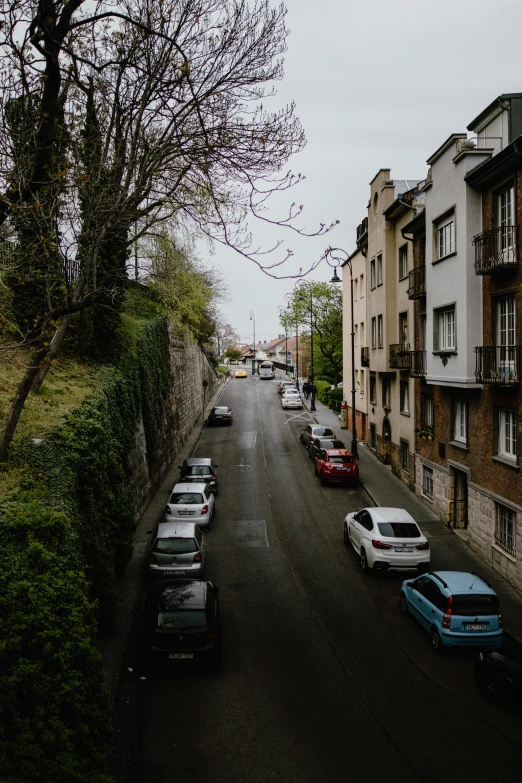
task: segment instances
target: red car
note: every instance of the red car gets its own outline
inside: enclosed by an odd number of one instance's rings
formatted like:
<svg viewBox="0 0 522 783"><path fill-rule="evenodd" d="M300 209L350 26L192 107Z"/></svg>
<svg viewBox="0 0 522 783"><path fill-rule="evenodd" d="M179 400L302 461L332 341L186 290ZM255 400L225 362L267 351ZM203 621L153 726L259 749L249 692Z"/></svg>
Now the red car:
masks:
<svg viewBox="0 0 522 783"><path fill-rule="evenodd" d="M359 480L359 468L351 452L346 449L320 449L315 459L315 474L319 476L322 485L332 482L339 483L349 483L354 486L358 486Z"/></svg>

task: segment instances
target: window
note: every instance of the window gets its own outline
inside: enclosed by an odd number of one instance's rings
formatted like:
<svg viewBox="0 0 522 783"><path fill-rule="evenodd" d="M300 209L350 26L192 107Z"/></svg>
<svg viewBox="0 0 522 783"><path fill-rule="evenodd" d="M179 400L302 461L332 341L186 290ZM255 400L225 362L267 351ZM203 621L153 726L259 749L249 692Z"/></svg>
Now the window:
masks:
<svg viewBox="0 0 522 783"><path fill-rule="evenodd" d="M515 345L515 299L514 294L500 298L497 302L497 333L496 337L498 346L511 346Z"/></svg>
<svg viewBox="0 0 522 783"><path fill-rule="evenodd" d="M400 452L401 466L404 471L409 471L409 444L407 441L400 439Z"/></svg>
<svg viewBox="0 0 522 783"><path fill-rule="evenodd" d="M441 259L451 254L455 251L454 213L452 212L450 215L436 225L436 231L437 251L436 255L437 259Z"/></svg>
<svg viewBox="0 0 522 783"><path fill-rule="evenodd" d="M421 421L423 427L429 427L433 428L434 424L434 400L433 396L423 395L421 402L421 415L422 423Z"/></svg>
<svg viewBox="0 0 522 783"><path fill-rule="evenodd" d="M400 407L401 413L405 414L409 414L409 384L408 380L400 380Z"/></svg>
<svg viewBox="0 0 522 783"><path fill-rule="evenodd" d="M513 186L509 186L498 194L498 227L501 229L499 233L499 250L505 250L513 247L515 243L514 210L514 191Z"/></svg>
<svg viewBox="0 0 522 783"><path fill-rule="evenodd" d="M452 351L456 350L455 330L455 308L452 306L446 308L434 311L434 351Z"/></svg>
<svg viewBox="0 0 522 783"><path fill-rule="evenodd" d="M495 539L496 545L512 556L516 556L516 513L512 510L500 504L496 504L496 516Z"/></svg>
<svg viewBox="0 0 522 783"><path fill-rule="evenodd" d="M362 368L360 371L360 397L364 396L364 383L365 385L364 371Z"/></svg>
<svg viewBox="0 0 522 783"><path fill-rule="evenodd" d="M376 441L377 443L376 434L376 426L374 423L370 423L370 445L372 449L376 449Z"/></svg>
<svg viewBox="0 0 522 783"><path fill-rule="evenodd" d="M399 248L399 279L402 280L408 276L408 248L407 244Z"/></svg>
<svg viewBox="0 0 522 783"><path fill-rule="evenodd" d="M377 326L376 317L373 317L371 321L372 335L372 348L375 349L377 345Z"/></svg>
<svg viewBox="0 0 522 783"><path fill-rule="evenodd" d="M354 329L354 344L356 345L360 344L359 343L358 324L355 324Z"/></svg>
<svg viewBox="0 0 522 783"><path fill-rule="evenodd" d="M408 313L404 312L399 314L399 341L401 345L408 345Z"/></svg>
<svg viewBox="0 0 522 783"><path fill-rule="evenodd" d="M362 322L361 321L359 330L360 336L361 346L365 346L365 334L364 323Z"/></svg>
<svg viewBox="0 0 522 783"><path fill-rule="evenodd" d="M359 297L359 298L363 298L364 296L365 291L364 290L364 274L361 274L360 277Z"/></svg>
<svg viewBox="0 0 522 783"><path fill-rule="evenodd" d="M371 287L372 291L376 286L376 276L375 259L372 259L370 263L370 269Z"/></svg>
<svg viewBox="0 0 522 783"><path fill-rule="evenodd" d="M425 495L431 498L433 497L433 470L425 465L423 467L423 483L422 488Z"/></svg>
<svg viewBox="0 0 522 783"><path fill-rule="evenodd" d="M357 294L358 290L358 278L355 278L353 282L354 292L354 300L357 300L358 296Z"/></svg>
<svg viewBox="0 0 522 783"><path fill-rule="evenodd" d="M375 374L370 374L370 401L373 405L377 403L376 382L376 378Z"/></svg>
<svg viewBox="0 0 522 783"><path fill-rule="evenodd" d="M498 414L498 456L511 460L516 461L517 455L517 438L516 431L517 427L516 416L516 410L512 409L499 409Z"/></svg>
<svg viewBox="0 0 522 783"><path fill-rule="evenodd" d="M382 403L383 407L390 408L390 390L391 384L390 379L384 376L382 379Z"/></svg>
<svg viewBox="0 0 522 783"><path fill-rule="evenodd" d="M383 346L383 317L382 315L378 315L377 319L378 333L378 348L382 348Z"/></svg>
<svg viewBox="0 0 522 783"><path fill-rule="evenodd" d="M383 281L383 275L382 258L382 254L377 255L377 264L376 268L377 276L377 286L378 286L382 285Z"/></svg>
<svg viewBox="0 0 522 783"><path fill-rule="evenodd" d="M467 404L465 400L454 400L453 440L463 443L467 443Z"/></svg>

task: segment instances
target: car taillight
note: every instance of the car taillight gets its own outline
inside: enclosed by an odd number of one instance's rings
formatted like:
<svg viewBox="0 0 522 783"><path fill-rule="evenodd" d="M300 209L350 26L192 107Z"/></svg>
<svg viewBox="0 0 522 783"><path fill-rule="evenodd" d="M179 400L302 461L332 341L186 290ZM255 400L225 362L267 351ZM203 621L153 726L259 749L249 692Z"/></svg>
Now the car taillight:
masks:
<svg viewBox="0 0 522 783"><path fill-rule="evenodd" d="M196 563L197 563L201 562L202 558L201 553L197 552L198 553L194 554L193 562Z"/></svg>
<svg viewBox="0 0 522 783"><path fill-rule="evenodd" d="M443 618L442 625L443 628L450 628L450 623L452 612L452 606L453 596L450 595L448 598L446 611Z"/></svg>
<svg viewBox="0 0 522 783"><path fill-rule="evenodd" d="M171 513L171 509L169 505L166 505L166 513L170 515Z"/></svg>
<svg viewBox="0 0 522 783"><path fill-rule="evenodd" d="M391 544L385 543L378 540L372 540L372 544L374 548L378 549L382 549L386 550L391 549L393 545Z"/></svg>
<svg viewBox="0 0 522 783"><path fill-rule="evenodd" d="M149 559L149 563L154 563L156 562L156 558L155 554L150 554Z"/></svg>
<svg viewBox="0 0 522 783"><path fill-rule="evenodd" d="M219 635L219 632L217 628L216 629L212 629L208 631L207 632L207 638L210 639L217 639Z"/></svg>
<svg viewBox="0 0 522 783"><path fill-rule="evenodd" d="M208 513L208 505L206 504L202 507L201 514L204 515Z"/></svg>
<svg viewBox="0 0 522 783"><path fill-rule="evenodd" d="M502 616L499 599L497 595L496 597L496 601L497 611L498 615L499 627L502 627Z"/></svg>
<svg viewBox="0 0 522 783"><path fill-rule="evenodd" d="M329 463L325 462L323 465L325 471L327 472L331 472L332 468L332 467Z"/></svg>
<svg viewBox="0 0 522 783"><path fill-rule="evenodd" d="M223 417L226 418L230 418L230 414L224 414Z"/></svg>
<svg viewBox="0 0 522 783"><path fill-rule="evenodd" d="M216 476L214 475L211 476L211 481L215 481L216 480Z"/></svg>
<svg viewBox="0 0 522 783"><path fill-rule="evenodd" d="M418 550L427 550L431 547L429 547L429 542L427 541L425 542L417 545L414 547Z"/></svg>

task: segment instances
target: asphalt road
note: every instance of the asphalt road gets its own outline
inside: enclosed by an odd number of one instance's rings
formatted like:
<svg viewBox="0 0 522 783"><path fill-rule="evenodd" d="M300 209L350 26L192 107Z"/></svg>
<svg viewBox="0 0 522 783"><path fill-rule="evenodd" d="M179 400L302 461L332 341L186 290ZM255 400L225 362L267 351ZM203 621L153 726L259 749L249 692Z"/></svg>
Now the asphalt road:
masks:
<svg viewBox="0 0 522 783"><path fill-rule="evenodd" d="M233 408L234 426L205 429L194 456L212 456L219 467L219 493L212 531L207 535L206 577L220 586L225 661L217 674L182 666L139 679L140 610L137 617L128 659L133 672L128 674L119 701L119 731L124 724L132 740L135 763L119 770L118 783L184 783L338 783L346 781L474 781L519 781L522 763L522 723L520 713L508 712L489 704L474 686L472 653L437 656L431 651L428 637L417 624L398 613L398 594L402 575L371 576L360 573L355 553L342 544L342 522L346 513L370 504L363 490L321 486L298 436L310 414L282 411L274 382L250 378L231 380L219 401Z"/></svg>

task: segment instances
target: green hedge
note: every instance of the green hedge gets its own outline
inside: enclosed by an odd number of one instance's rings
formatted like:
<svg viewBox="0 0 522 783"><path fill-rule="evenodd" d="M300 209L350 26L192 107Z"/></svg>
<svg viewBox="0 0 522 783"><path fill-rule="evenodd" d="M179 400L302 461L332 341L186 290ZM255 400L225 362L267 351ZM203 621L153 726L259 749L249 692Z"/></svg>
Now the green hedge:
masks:
<svg viewBox="0 0 522 783"><path fill-rule="evenodd" d="M327 393L329 392L331 384L329 382L320 380L316 380L315 383L317 391L316 395L319 400L325 404L328 404L327 399Z"/></svg>
<svg viewBox="0 0 522 783"><path fill-rule="evenodd" d="M26 471L18 491L0 504L1 563L0 594L0 774L11 776L10 780L41 781L57 783L99 783L109 779L102 775L104 754L109 725L100 659L95 647L98 623L110 623L115 580L122 575L132 550L132 538L135 527L127 458L134 445L138 416L142 415L149 458L153 463L157 436L164 419L164 404L170 388L169 338L165 317L139 323L127 321L122 337L126 347L118 368L108 369L101 386L64 423L41 442L26 441L11 449L10 458Z"/></svg>

